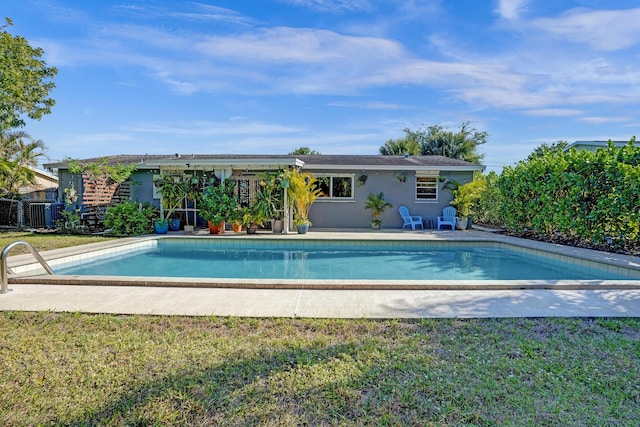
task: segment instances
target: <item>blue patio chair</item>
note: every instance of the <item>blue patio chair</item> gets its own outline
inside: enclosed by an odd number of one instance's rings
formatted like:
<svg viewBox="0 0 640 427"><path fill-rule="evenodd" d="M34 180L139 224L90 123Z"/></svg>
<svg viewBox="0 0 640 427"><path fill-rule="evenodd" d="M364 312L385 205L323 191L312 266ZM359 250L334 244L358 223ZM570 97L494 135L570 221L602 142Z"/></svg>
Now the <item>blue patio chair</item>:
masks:
<svg viewBox="0 0 640 427"><path fill-rule="evenodd" d="M437 221L437 229L440 230L442 225L448 225L451 227L451 231L455 229L456 221L457 210L452 207L448 207L443 210L442 216L438 216Z"/></svg>
<svg viewBox="0 0 640 427"><path fill-rule="evenodd" d="M421 216L411 216L407 207L403 205L399 206L399 212L404 222L402 227L403 229L408 226L411 226L412 230L415 230L418 224L422 230L423 228L423 221Z"/></svg>

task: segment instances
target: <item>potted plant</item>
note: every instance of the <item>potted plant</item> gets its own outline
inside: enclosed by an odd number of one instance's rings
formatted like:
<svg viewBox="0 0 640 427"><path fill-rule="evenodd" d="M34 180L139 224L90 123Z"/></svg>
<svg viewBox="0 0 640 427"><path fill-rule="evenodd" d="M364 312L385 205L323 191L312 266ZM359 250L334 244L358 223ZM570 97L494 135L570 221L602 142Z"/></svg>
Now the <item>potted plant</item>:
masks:
<svg viewBox="0 0 640 427"><path fill-rule="evenodd" d="M365 208L372 210L371 223L371 228L375 230L379 229L383 221L379 219L379 215L383 213L386 209L392 207L392 204L385 200L385 197L383 191L377 194L371 193L367 196L367 200L365 204Z"/></svg>
<svg viewBox="0 0 640 427"><path fill-rule="evenodd" d="M160 218L154 219L154 228L158 234L163 234L170 229L169 220L172 219L172 231L175 226L173 221L176 210L180 208L186 195L183 184L183 177L175 175L160 175L154 179L153 183L161 197L162 209ZM179 227L179 218L177 227Z"/></svg>
<svg viewBox="0 0 640 427"><path fill-rule="evenodd" d="M287 193L290 205L294 211L294 225L296 225L299 234L305 234L311 224L309 217L309 210L316 199L322 195L322 191L316 186L317 180L315 176L307 172L301 172L296 169L286 172L285 178L289 180L289 185L287 189Z"/></svg>
<svg viewBox="0 0 640 427"><path fill-rule="evenodd" d="M185 201L187 202L191 202L197 207L201 199L202 191L201 177L195 176L188 178L184 181ZM185 218L184 233L193 233L196 220L196 216L195 213L193 219L195 224L189 224L189 213L185 211Z"/></svg>
<svg viewBox="0 0 640 427"><path fill-rule="evenodd" d="M233 231L237 233L241 232L242 230L243 222L242 224L243 218L244 210L236 205L236 208L231 212L228 220L231 222Z"/></svg>
<svg viewBox="0 0 640 427"><path fill-rule="evenodd" d="M182 208L185 203L190 200L195 202L199 199L200 193L199 178L186 175L160 175L154 179L154 184L161 197L163 209L161 218L156 221L163 227L165 222L167 222L170 230L175 231L179 230L180 226L180 219L176 211ZM188 216L187 214L185 232L189 226Z"/></svg>
<svg viewBox="0 0 640 427"><path fill-rule="evenodd" d="M261 186L256 196L256 199L258 204L257 208L261 209L268 221L270 220L271 226L273 233L282 233L283 229L283 224L282 215L284 207L283 193L283 189L288 187L289 182L282 170L275 173L266 173L263 181L261 181Z"/></svg>
<svg viewBox="0 0 640 427"><path fill-rule="evenodd" d="M245 208L243 212L242 223L246 228L248 234L256 234L258 227L262 227L267 219L268 219L260 209L257 209L255 203L252 206Z"/></svg>
<svg viewBox="0 0 640 427"><path fill-rule="evenodd" d="M231 218L237 205L234 193L235 182L229 178L217 185L206 187L201 197L199 208L200 216L209 222L209 229L212 234L224 233L225 221Z"/></svg>
<svg viewBox="0 0 640 427"><path fill-rule="evenodd" d="M464 184L460 184L454 181L450 181L447 185L452 192L453 198L450 203L457 211L459 216L455 227L463 230L471 228L470 219L471 213L471 209L474 203L480 198L482 193L486 187L484 180L479 179L475 179L472 181Z"/></svg>

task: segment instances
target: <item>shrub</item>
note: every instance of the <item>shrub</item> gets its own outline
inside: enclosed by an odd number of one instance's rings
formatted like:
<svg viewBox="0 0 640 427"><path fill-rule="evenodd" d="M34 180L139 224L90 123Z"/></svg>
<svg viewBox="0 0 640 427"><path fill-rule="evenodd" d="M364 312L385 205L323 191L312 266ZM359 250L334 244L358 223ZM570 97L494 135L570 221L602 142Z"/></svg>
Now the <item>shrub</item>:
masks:
<svg viewBox="0 0 640 427"><path fill-rule="evenodd" d="M496 172L492 171L483 177L486 185L486 186L479 199L472 205L472 212L475 222L495 227L503 227L503 222L500 212L500 207L503 203L503 196L497 184L499 176Z"/></svg>
<svg viewBox="0 0 640 427"><path fill-rule="evenodd" d="M107 228L111 229L111 234L118 236L126 236L146 234L153 232L152 219L158 216L157 209L147 203L143 204L127 201L108 208L105 217L104 223Z"/></svg>
<svg viewBox="0 0 640 427"><path fill-rule="evenodd" d="M595 151L577 150L548 152L521 162L514 167L506 167L498 181L498 187L503 198L499 211L507 228L517 231L527 229L548 235L559 235L591 240L595 243L602 243L609 239L623 246L637 246L640 236L640 147L635 146L635 138L621 149L610 143L607 148Z"/></svg>

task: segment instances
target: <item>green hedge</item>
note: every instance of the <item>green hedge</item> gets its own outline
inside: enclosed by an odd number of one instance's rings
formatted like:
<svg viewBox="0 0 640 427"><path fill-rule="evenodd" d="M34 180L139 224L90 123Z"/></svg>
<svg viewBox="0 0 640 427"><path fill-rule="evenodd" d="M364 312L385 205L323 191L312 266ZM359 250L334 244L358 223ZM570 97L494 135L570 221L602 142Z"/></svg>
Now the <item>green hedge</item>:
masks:
<svg viewBox="0 0 640 427"><path fill-rule="evenodd" d="M158 216L155 208L146 203L143 204L127 201L108 208L105 217L104 223L107 228L111 230L109 233L115 236L126 236L148 234L153 232L152 220Z"/></svg>
<svg viewBox="0 0 640 427"><path fill-rule="evenodd" d="M640 235L640 147L636 147L634 138L621 149L610 142L607 148L592 151L572 149L568 151L551 151L521 162L514 167L506 167L496 183L503 200L498 206L498 213L507 229L518 231L526 229L545 234L553 234L588 239L596 243L601 243L610 238L619 243L637 246Z"/></svg>

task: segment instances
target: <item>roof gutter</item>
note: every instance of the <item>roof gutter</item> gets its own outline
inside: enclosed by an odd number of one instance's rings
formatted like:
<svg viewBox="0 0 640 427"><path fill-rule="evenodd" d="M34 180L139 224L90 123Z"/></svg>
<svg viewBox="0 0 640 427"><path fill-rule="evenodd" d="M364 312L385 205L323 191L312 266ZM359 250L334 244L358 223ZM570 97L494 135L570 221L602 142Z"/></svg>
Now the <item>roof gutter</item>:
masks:
<svg viewBox="0 0 640 427"><path fill-rule="evenodd" d="M351 170L375 170L388 171L403 170L426 171L438 170L441 171L484 171L487 167L483 165L456 166L444 165L416 166L402 165L333 165L309 164L303 167L307 170Z"/></svg>

